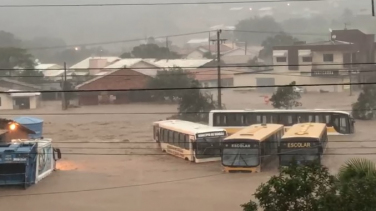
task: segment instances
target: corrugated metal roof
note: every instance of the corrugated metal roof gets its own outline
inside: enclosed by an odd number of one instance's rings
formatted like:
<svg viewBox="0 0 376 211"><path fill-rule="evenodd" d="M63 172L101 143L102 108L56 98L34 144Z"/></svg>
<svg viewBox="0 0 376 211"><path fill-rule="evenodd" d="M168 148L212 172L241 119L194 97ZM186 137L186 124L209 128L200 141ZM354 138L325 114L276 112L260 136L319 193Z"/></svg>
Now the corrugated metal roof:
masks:
<svg viewBox="0 0 376 211"><path fill-rule="evenodd" d="M90 67L90 59L106 59L107 61L107 62L111 63L121 58L117 57L90 57L70 67L70 69L86 69Z"/></svg>
<svg viewBox="0 0 376 211"><path fill-rule="evenodd" d="M176 59L174 60L160 60L154 63L155 64L160 67L166 68L173 67L191 68L195 68L195 69L204 65L212 61L212 59Z"/></svg>
<svg viewBox="0 0 376 211"><path fill-rule="evenodd" d="M110 68L112 69L117 68L121 69L120 68L132 67L131 66L139 62L143 61L143 59L139 58L129 58L131 59L127 58L129 59L122 59L106 67L106 68Z"/></svg>
<svg viewBox="0 0 376 211"><path fill-rule="evenodd" d="M45 70L51 68L55 66L60 66L56 64L38 64L35 68L35 69L40 70Z"/></svg>
<svg viewBox="0 0 376 211"><path fill-rule="evenodd" d="M54 77L61 76L64 72L64 70L45 70L42 72L45 77Z"/></svg>

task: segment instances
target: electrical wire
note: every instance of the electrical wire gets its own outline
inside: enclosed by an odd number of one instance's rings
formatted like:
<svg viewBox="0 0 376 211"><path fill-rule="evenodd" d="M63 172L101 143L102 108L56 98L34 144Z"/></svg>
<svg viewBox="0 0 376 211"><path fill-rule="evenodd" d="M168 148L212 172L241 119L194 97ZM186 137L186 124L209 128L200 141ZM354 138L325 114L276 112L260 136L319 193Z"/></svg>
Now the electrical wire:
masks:
<svg viewBox="0 0 376 211"><path fill-rule="evenodd" d="M1 195L0 193L0 198L11 197L33 196L48 195L64 194L73 193L88 192L109 190L120 189L122 189L136 187L148 186L155 185L171 183L187 181L200 179L224 175L224 173L220 173L218 174L214 174L195 177L186 178L171 180L162 181L147 183L134 184L130 185L117 186L100 188L85 189L79 190L62 191L46 192L35 193L19 194L11 194Z"/></svg>
<svg viewBox="0 0 376 211"><path fill-rule="evenodd" d="M22 91L0 91L0 94L24 93L33 93L37 92L42 93L79 93L102 92L124 92L147 91L157 91L180 90L201 90L224 89L239 89L262 88L270 88L275 87L273 88L288 87L294 87L298 86L298 87L331 86L360 85L371 85L376 84L376 82L362 82L358 83L335 83L315 84L311 84L279 85L264 85L246 86L216 87L217 86L209 87L186 87L164 88L154 88L132 89L99 89L77 90L38 90L28 91L30 90Z"/></svg>
<svg viewBox="0 0 376 211"><path fill-rule="evenodd" d="M318 64L280 64L258 65L220 65L221 68L255 68L278 67L302 67L323 66L351 66L355 68L354 66L359 65L376 65L376 62L364 62L358 63L352 62L354 63L340 63ZM185 66L187 67L182 66L178 66L162 67L158 66L152 67L128 67L130 68L124 67L110 68L106 67L102 68L67 68L67 71L73 70L77 71L84 70L118 70L122 69L145 70L154 70L152 69L161 70L166 70L176 68L183 69L215 69L219 67L216 65L208 66L210 65L203 65L201 66ZM38 69L32 68L18 69L0 68L0 71L25 71L29 70L36 71L44 71ZM65 69L59 68L46 69L49 70L59 70L63 71ZM340 70L348 72L350 70ZM202 59L205 60L212 60L210 59ZM367 70L373 72L373 70ZM132 59L137 59L136 57ZM359 71L362 72L364 71Z"/></svg>
<svg viewBox="0 0 376 211"><path fill-rule="evenodd" d="M314 33L308 33L294 32L290 32L278 31L280 32L274 31L266 31L248 30L236 30L238 29L232 30L225 29L221 31L225 31L237 32L246 33L258 33L265 34L263 33L278 34L285 33L289 35L312 36L323 36L328 37L328 34Z"/></svg>
<svg viewBox="0 0 376 211"><path fill-rule="evenodd" d="M242 1L223 1L201 2L169 2L147 3L115 3L81 4L39 4L31 5L33 4L11 5L0 5L0 8L29 8L52 7L107 7L130 6L162 6L185 5L203 5L226 4L244 4L267 3L278 3L291 2L291 0L246 0ZM323 1L325 0L296 0L293 2L312 2Z"/></svg>
<svg viewBox="0 0 376 211"><path fill-rule="evenodd" d="M137 39L118 40L111 41L95 42L91 43L73 44L61 46L38 47L32 48L24 48L22 49L29 50L42 50L55 49L62 48L81 47L88 46L105 45L112 44L125 43L132 42L145 41L145 38L135 38ZM176 37L192 35L207 33L212 32L216 32L213 30L207 30L203 31L193 32L186 33L176 34L161 36L152 37L155 39L160 39L165 38Z"/></svg>

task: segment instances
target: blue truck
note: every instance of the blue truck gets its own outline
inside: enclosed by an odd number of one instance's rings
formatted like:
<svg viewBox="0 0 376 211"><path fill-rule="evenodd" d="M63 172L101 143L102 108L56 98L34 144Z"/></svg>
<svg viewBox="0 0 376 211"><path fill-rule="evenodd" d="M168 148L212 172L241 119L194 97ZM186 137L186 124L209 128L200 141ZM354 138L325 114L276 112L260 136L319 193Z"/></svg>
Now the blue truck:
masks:
<svg viewBox="0 0 376 211"><path fill-rule="evenodd" d="M32 139L30 140L14 140L10 143L4 143L0 144L0 186L10 185L15 186L23 186L25 189L38 182L52 173L55 169L55 164L57 160L61 158L61 153L59 149L52 147L51 140L39 139Z"/></svg>

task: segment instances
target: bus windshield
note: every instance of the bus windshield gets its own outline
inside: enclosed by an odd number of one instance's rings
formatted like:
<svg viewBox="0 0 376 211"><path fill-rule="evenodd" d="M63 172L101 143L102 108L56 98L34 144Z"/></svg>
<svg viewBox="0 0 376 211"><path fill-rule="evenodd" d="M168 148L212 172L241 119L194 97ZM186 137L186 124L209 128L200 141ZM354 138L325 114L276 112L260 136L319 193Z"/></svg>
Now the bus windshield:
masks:
<svg viewBox="0 0 376 211"><path fill-rule="evenodd" d="M283 166L288 166L295 158L295 160L299 165L318 160L320 159L319 154L319 149L317 148L303 148L299 149L281 149L280 154L280 164Z"/></svg>
<svg viewBox="0 0 376 211"><path fill-rule="evenodd" d="M223 152L222 159L222 163L224 166L243 167L251 167L258 166L259 164L259 149L257 148L224 148L222 154Z"/></svg>
<svg viewBox="0 0 376 211"><path fill-rule="evenodd" d="M221 152L220 151L220 144L223 140L225 137L223 136L221 137L212 137L198 138L196 141L196 158L200 159L207 158L220 157Z"/></svg>

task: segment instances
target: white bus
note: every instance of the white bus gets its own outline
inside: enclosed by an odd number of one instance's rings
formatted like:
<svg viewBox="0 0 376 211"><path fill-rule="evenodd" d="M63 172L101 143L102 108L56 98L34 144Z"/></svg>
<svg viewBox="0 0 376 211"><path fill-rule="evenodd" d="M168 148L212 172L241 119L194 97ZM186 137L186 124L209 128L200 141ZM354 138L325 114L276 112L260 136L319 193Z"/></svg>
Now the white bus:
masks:
<svg viewBox="0 0 376 211"><path fill-rule="evenodd" d="M336 110L310 109L294 109L290 110L211 110L209 116L209 125L213 127L225 128L229 135L233 134L241 129L254 124L284 124L286 131L294 124L309 122L324 123L326 124L328 135L346 135L354 133L354 120L350 113L342 111Z"/></svg>
<svg viewBox="0 0 376 211"><path fill-rule="evenodd" d="M227 136L226 129L214 128L206 125L180 120L164 120L153 123L153 137L155 141L159 143L163 152L197 163L215 161L221 161L221 141Z"/></svg>

